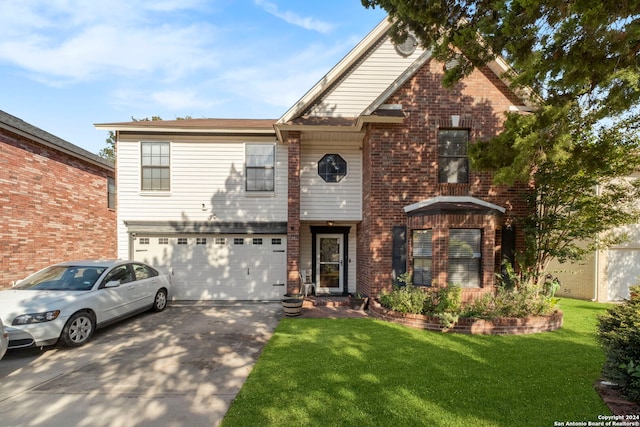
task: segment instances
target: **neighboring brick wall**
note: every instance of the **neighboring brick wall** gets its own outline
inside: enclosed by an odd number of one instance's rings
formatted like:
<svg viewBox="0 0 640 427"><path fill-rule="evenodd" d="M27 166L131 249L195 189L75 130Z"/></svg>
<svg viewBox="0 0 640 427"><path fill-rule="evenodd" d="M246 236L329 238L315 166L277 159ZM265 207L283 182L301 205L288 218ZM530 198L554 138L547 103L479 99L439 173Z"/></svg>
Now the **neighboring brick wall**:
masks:
<svg viewBox="0 0 640 427"><path fill-rule="evenodd" d="M385 102L392 104L402 104L406 117L403 124L370 124L363 142L363 220L358 229L358 291L373 296L391 287L392 229L393 225L407 225L407 217L402 208L436 196L472 196L505 208L507 212L493 227L492 235L485 235L486 243L495 242L495 255L492 247L483 256L488 256L491 264L498 265L501 237L500 229L502 224L524 214L527 208L524 198L525 185L510 187L493 185L491 173L471 171L469 184L438 184L438 164L437 135L439 127L451 127L451 115L460 115L462 127L471 128L471 141L492 137L500 132L509 106L522 104L488 68L476 72L449 90L442 87L442 65L431 60ZM515 247L520 249L525 245L522 233L518 230ZM485 271L484 280L491 285L493 271Z"/></svg>
<svg viewBox="0 0 640 427"><path fill-rule="evenodd" d="M94 258L116 258L116 212L107 208L107 179L111 171L37 143L2 129L0 135L0 208L3 216L0 225L0 288L9 287L11 281L17 280L51 264L68 260Z"/></svg>

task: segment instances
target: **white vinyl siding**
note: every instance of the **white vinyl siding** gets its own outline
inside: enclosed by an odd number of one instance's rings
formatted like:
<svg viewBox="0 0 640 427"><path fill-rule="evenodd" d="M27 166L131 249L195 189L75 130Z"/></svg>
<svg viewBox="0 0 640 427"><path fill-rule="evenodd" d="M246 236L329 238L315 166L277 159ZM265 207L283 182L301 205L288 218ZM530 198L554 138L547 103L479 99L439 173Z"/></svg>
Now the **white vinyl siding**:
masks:
<svg viewBox="0 0 640 427"><path fill-rule="evenodd" d="M388 38L380 45L360 64L333 89L327 94L323 101L312 109L309 115L316 116L345 117L355 117L359 115L376 100L378 96L382 93L415 62L424 51L422 48L418 47L413 54L407 57L403 57L396 52L394 44Z"/></svg>
<svg viewBox="0 0 640 427"><path fill-rule="evenodd" d="M301 187L300 214L301 220L362 220L362 153L358 146L354 144L333 145L325 144L306 144L302 146L301 155L300 180ZM338 154L347 162L347 175L338 182L327 183L318 174L318 163L327 153Z"/></svg>
<svg viewBox="0 0 640 427"><path fill-rule="evenodd" d="M141 152L139 140L119 140L118 145L117 180L118 214L118 258L129 259L129 239L124 221L187 221L282 222L287 221L287 146L276 144L275 190L266 197L257 197L245 190L245 144L254 141L210 141L193 137L192 141L171 141L171 190L160 193L141 191Z"/></svg>

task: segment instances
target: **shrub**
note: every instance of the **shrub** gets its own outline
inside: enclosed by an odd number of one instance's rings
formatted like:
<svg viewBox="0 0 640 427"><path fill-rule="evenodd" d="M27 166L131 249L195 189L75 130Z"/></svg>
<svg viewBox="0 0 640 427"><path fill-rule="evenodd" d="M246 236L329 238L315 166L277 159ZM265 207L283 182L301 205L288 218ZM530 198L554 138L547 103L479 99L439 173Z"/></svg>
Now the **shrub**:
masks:
<svg viewBox="0 0 640 427"><path fill-rule="evenodd" d="M636 289L635 297L632 287L632 299L611 308L598 318L598 338L605 350L606 358L603 368L603 376L620 386L624 394L633 401L640 403L640 297Z"/></svg>
<svg viewBox="0 0 640 427"><path fill-rule="evenodd" d="M403 313L418 314L422 313L424 303L427 296L423 290L410 284L403 286L394 286L391 292L382 291L379 298L381 304L389 309Z"/></svg>

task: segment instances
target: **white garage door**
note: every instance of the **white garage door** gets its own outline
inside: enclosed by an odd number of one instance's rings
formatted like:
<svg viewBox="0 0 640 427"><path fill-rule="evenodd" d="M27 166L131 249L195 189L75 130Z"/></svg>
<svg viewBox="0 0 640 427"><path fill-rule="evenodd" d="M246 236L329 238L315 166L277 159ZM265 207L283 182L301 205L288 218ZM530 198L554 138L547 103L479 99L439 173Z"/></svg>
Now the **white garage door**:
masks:
<svg viewBox="0 0 640 427"><path fill-rule="evenodd" d="M640 250L635 248L613 248L608 251L607 273L608 283L608 300L615 301L630 298L629 288L640 283Z"/></svg>
<svg viewBox="0 0 640 427"><path fill-rule="evenodd" d="M173 236L139 236L133 241L134 259L143 261L161 269L171 268L173 272L172 283L172 300L278 300L286 291L286 237L279 235L191 235Z"/></svg>

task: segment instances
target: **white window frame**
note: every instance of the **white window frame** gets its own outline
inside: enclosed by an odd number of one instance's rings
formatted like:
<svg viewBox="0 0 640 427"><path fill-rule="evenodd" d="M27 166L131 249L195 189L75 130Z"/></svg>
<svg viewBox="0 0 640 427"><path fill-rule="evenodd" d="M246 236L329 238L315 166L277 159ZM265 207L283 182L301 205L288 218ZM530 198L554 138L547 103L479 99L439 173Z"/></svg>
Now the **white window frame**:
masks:
<svg viewBox="0 0 640 427"><path fill-rule="evenodd" d="M264 194L272 194L275 192L276 176L276 145L272 143L266 144L262 143L245 143L245 190L247 194L255 195ZM267 159L264 159L265 155L251 154L250 150L255 147L270 147L272 151L272 156L266 155ZM260 179L255 178L256 173L260 172L264 175L271 174L270 185L267 185L266 188L259 188L258 182L265 183L270 182L267 176ZM271 163L267 160L271 157ZM264 162L260 160L266 160Z"/></svg>
<svg viewBox="0 0 640 427"><path fill-rule="evenodd" d="M140 141L140 188L142 192L150 192L154 193L163 192L169 192L171 189L171 144L167 141ZM152 185L145 185L145 171L158 171L162 173L166 171L168 177L154 177L148 178ZM164 147L166 145L167 151L166 155L162 152L158 155L154 155L153 144ZM145 154L145 147L152 146L151 156ZM158 180L160 181L160 185L153 185ZM166 179L166 185L163 184ZM161 147L160 152L163 151Z"/></svg>

